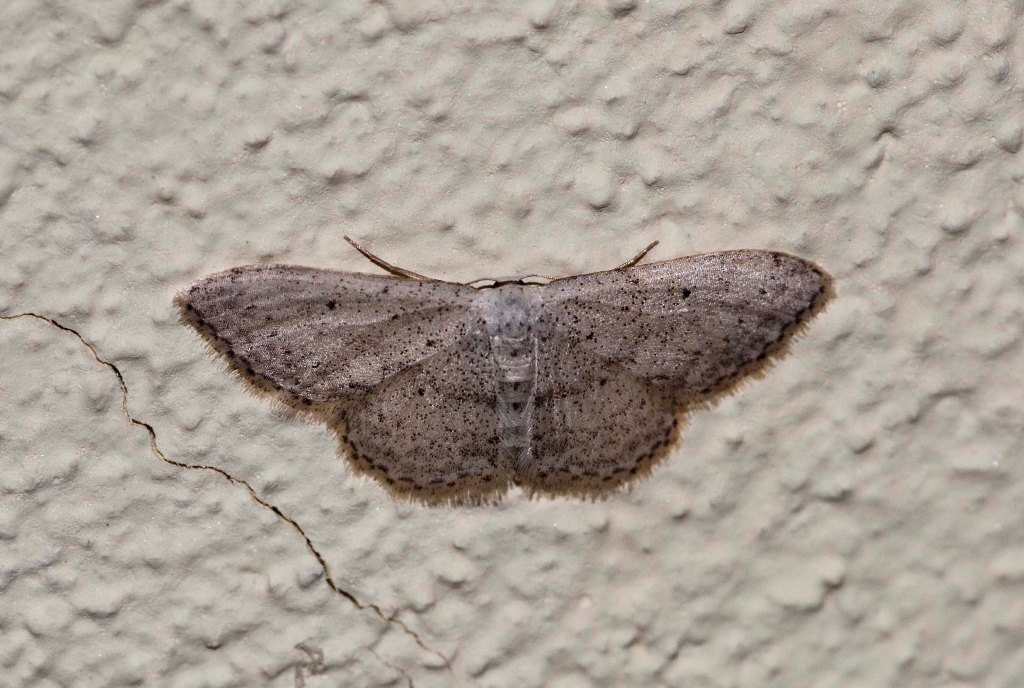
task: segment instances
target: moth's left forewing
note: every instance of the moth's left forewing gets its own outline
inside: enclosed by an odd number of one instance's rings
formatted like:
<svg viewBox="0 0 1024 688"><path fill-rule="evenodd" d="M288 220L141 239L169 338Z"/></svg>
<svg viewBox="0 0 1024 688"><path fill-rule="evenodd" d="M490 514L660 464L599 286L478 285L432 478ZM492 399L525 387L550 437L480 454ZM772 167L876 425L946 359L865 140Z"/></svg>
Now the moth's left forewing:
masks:
<svg viewBox="0 0 1024 688"><path fill-rule="evenodd" d="M455 284L282 265L256 265L231 269L196 281L174 299L183 322L197 330L206 341L253 390L267 395L299 411L329 412L358 398L383 380L456 343L470 329L471 305L476 290Z"/></svg>

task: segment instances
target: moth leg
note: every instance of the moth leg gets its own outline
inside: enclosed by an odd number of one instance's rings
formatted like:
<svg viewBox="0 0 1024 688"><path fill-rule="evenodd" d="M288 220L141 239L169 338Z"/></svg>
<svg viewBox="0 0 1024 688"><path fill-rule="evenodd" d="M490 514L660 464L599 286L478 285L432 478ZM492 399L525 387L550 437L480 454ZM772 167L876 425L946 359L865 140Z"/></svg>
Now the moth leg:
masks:
<svg viewBox="0 0 1024 688"><path fill-rule="evenodd" d="M657 239L643 249L635 256L626 262L613 269L615 271L623 270L634 266L648 254L659 242Z"/></svg>
<svg viewBox="0 0 1024 688"><path fill-rule="evenodd" d="M409 278L424 281L433 281L432 278L395 266L387 262L365 249L349 237L344 235L344 239L366 258L379 267L396 276L404 278Z"/></svg>

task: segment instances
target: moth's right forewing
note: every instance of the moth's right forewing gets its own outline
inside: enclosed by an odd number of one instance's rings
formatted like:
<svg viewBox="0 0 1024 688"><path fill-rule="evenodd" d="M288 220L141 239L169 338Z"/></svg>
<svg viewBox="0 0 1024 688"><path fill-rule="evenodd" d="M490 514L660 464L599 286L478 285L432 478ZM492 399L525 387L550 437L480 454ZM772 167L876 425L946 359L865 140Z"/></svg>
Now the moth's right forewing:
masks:
<svg viewBox="0 0 1024 688"><path fill-rule="evenodd" d="M552 281L547 287L540 315L542 328L551 328L578 345L654 384L673 390L684 401L695 401L720 392L782 350L789 338L826 303L831 293L831 280L821 269L807 261L783 253L745 250L705 254L618 270Z"/></svg>
<svg viewBox="0 0 1024 688"><path fill-rule="evenodd" d="M238 267L197 281L174 299L184 322L194 327L248 383L303 411L346 404L385 379L454 344L474 326L471 305L475 289L450 283L323 270L284 265Z"/></svg>

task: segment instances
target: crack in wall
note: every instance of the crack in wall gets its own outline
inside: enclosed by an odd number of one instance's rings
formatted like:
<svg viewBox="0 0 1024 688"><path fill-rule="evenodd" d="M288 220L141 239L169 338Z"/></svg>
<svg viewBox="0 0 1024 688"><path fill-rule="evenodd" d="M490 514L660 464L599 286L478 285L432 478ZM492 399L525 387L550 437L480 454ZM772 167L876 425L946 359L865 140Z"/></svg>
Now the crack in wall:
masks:
<svg viewBox="0 0 1024 688"><path fill-rule="evenodd" d="M234 477L224 470L214 466L184 463L168 458L158 446L155 429L150 423L138 419L131 415L128 406L128 388L122 373L116 365L100 356L94 345L73 328L67 326L52 318L31 312L24 312L11 315L0 315L0 321L10 321L27 318L35 319L72 335L89 351L97 363L110 369L116 377L121 391L122 412L130 424L143 428L149 434L151 451L159 460L178 468L207 471L218 474L234 485L245 488L253 501L272 512L296 531L303 540L308 550L317 560L323 572L325 582L331 590L347 600L360 611L371 611L384 623L395 626L415 641L420 648L440 659L448 671L452 671L451 663L447 656L425 643L419 634L398 618L396 613L386 615L377 604L360 602L355 595L338 585L331 576L329 565L296 520L285 514L276 506L263 499L247 481ZM411 682L407 674L388 662L380 661L399 672Z"/></svg>
<svg viewBox="0 0 1024 688"><path fill-rule="evenodd" d="M406 680L408 688L415 688L415 685L412 679L406 671L386 660L371 647L366 648L369 653L373 655L378 661L387 666L404 678Z"/></svg>

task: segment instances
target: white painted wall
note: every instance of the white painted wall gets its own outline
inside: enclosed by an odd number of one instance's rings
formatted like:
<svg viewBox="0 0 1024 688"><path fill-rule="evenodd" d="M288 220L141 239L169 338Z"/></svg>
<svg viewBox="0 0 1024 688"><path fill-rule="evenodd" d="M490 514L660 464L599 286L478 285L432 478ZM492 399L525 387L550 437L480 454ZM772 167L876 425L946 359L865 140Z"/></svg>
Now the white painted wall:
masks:
<svg viewBox="0 0 1024 688"><path fill-rule="evenodd" d="M67 331L33 317L0 321L0 685L5 686L785 686L1017 686L1024 683L1024 439L1024 321L1023 4L1017 0L870 2L443 2L22 2L0 5L0 314L36 313L77 332L123 375L130 417L151 425L164 458L213 470L175 467L154 454L146 429L127 420L117 376ZM570 274L612 267L657 237L656 259L733 247L779 248L815 260L837 277L838 299L772 374L693 420L673 458L633 492L602 502L507 500L498 507L446 510L393 503L376 484L350 476L327 430L290 419L246 393L175 319L170 297L188 282L218 269L262 260L373 271L340 237L345 232L410 270L455 280L523 273Z"/></svg>

